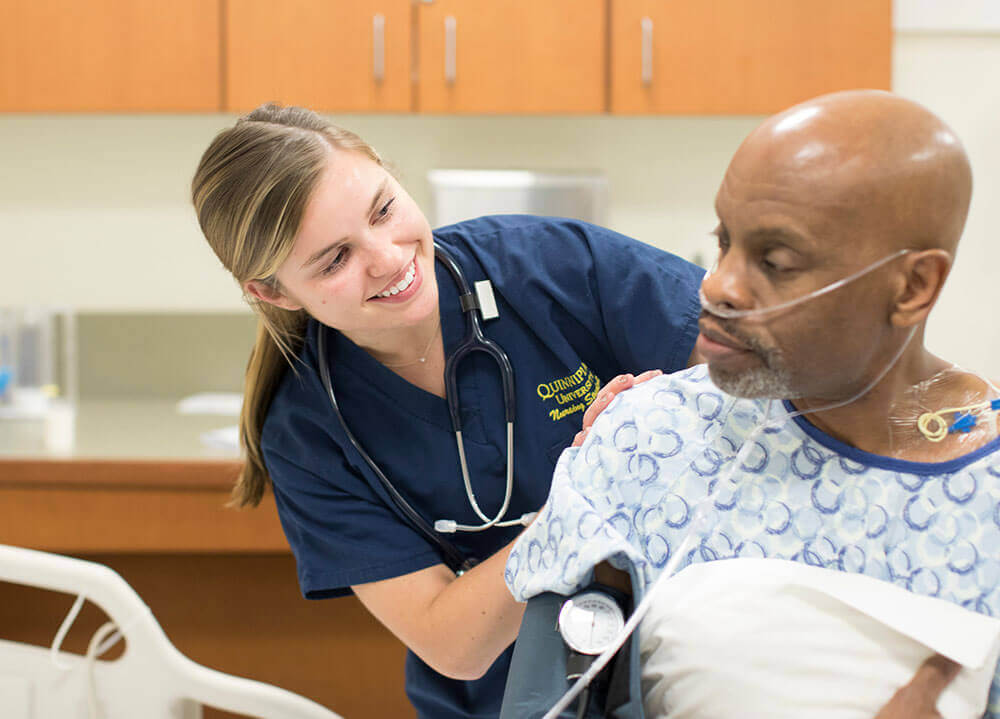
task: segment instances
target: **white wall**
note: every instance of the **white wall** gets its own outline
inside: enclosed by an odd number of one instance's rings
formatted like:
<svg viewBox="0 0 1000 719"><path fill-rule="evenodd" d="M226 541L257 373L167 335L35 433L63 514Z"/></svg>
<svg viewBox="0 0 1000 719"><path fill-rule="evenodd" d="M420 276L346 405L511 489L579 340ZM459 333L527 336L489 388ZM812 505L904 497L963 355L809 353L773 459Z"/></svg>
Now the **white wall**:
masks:
<svg viewBox="0 0 1000 719"><path fill-rule="evenodd" d="M188 183L201 153L216 131L232 123L232 116L6 116L0 116L0 155L9 171L0 176L0 232L8 266L22 268L0 283L0 305L15 302L71 303L88 310L223 309L240 307L240 297L200 236L188 199ZM610 187L609 225L652 243L689 254L713 227L711 198L729 157L743 136L758 122L757 118L451 117L337 116L336 121L360 133L397 167L405 185L423 207L430 207L426 171L434 167L522 167L552 169L600 169L608 175Z"/></svg>
<svg viewBox="0 0 1000 719"><path fill-rule="evenodd" d="M991 315L1000 285L1000 244L997 233L1000 226L1000 56L1000 35L942 35L913 33L897 35L894 56L894 85L897 92L924 104L945 119L963 141L971 159L974 177L974 190L970 213L955 267L929 325L927 341L929 347L945 358L1000 380L1000 322Z"/></svg>
<svg viewBox="0 0 1000 719"><path fill-rule="evenodd" d="M76 116L0 115L0 245L5 275L0 284L0 305L35 303L72 305L89 311L232 310L242 307L238 292L200 236L187 197L189 180L202 150L216 131L232 122L230 115ZM334 118L364 136L398 167L403 180L419 203L429 207L425 171L434 167L523 167L547 169L600 169L608 175L611 192L608 222L610 227L687 256L712 245L705 235L715 225L711 202L730 155L759 117L676 118L343 116ZM926 104L952 125L965 142L973 161L977 187L962 252L929 333L930 345L946 356L1000 378L1000 329L988 321L1000 245L993 240L1000 225L1000 140L996 135L1000 113L1000 35L898 34L894 54L894 83L898 92Z"/></svg>

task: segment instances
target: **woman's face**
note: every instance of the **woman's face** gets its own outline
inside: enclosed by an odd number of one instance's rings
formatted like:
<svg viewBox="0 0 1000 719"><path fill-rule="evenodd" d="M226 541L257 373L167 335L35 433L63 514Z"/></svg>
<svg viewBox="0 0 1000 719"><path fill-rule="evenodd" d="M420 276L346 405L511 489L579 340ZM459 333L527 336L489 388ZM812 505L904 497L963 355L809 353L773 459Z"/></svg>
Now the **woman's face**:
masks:
<svg viewBox="0 0 1000 719"><path fill-rule="evenodd" d="M432 234L427 219L395 179L382 167L360 153L335 149L330 153L328 164L309 200L292 251L277 273L278 290L257 282L248 283L247 290L259 298L290 310L304 308L313 318L344 333L359 345L374 344L395 330L416 325L437 311L437 297Z"/></svg>

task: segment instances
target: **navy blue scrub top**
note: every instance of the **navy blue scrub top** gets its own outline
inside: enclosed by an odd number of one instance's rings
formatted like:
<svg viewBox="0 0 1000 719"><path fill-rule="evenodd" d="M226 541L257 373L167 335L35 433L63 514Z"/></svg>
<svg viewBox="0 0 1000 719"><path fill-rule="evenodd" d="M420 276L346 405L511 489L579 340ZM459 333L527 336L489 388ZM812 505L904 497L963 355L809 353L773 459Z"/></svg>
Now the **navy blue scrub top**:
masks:
<svg viewBox="0 0 1000 719"><path fill-rule="evenodd" d="M704 271L675 256L603 228L577 221L507 214L467 221L434 231L435 240L450 249L470 282L491 280L500 316L484 322L484 333L506 351L513 365L516 396L514 487L507 519L537 510L546 501L555 461L581 426L583 412L601 385L618 374L656 368L669 372L685 366L697 335L698 287ZM374 475L345 437L320 382L315 347L319 324L311 320L295 371L287 371L272 401L263 430L262 447L283 528L296 558L303 596L314 599L350 594L350 586L404 575L442 562L433 547L402 519ZM431 524L441 518L479 525L463 488L456 445L446 401L408 383L339 333L326 329L327 359L339 405L352 432L404 497ZM501 384L495 362L475 352L458 366L465 448L473 490L484 513L492 517L502 503L505 490L506 432ZM428 719L497 718L510 658L509 648L479 681L460 681L441 676L410 652L407 657L405 688L420 717ZM447 356L461 340L465 327L455 284L442 263L436 263L443 341ZM515 538L521 526L446 536L468 557L484 560Z"/></svg>

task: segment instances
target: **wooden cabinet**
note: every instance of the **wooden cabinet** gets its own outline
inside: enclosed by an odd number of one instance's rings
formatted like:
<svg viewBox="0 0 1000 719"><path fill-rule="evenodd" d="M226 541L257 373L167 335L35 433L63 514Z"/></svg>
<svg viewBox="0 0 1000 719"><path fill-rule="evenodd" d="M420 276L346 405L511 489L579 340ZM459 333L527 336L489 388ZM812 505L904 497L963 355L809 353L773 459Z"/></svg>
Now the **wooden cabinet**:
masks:
<svg viewBox="0 0 1000 719"><path fill-rule="evenodd" d="M266 101L300 105L323 111L407 112L412 108L411 59L412 14L410 0L272 0L228 0L225 13L225 110L246 111Z"/></svg>
<svg viewBox="0 0 1000 719"><path fill-rule="evenodd" d="M423 113L487 113L498 114L563 113L600 113L605 111L606 68L606 0L434 0L417 4L418 48L417 110Z"/></svg>
<svg viewBox="0 0 1000 719"><path fill-rule="evenodd" d="M611 72L610 111L616 114L769 114L814 96L836 90L862 87L889 89L891 58L891 0L676 0L611 0Z"/></svg>
<svg viewBox="0 0 1000 719"><path fill-rule="evenodd" d="M266 101L307 106L324 112L409 112L463 114L615 113L620 114L767 114L821 93L856 87L890 87L891 0L420 0L175 0L166 3L155 0L0 0L5 16L0 28L0 111L246 111Z"/></svg>
<svg viewBox="0 0 1000 719"><path fill-rule="evenodd" d="M220 0L58 0L2 0L3 20L0 24L0 111L42 112L59 111L199 111L219 109L220 94Z"/></svg>

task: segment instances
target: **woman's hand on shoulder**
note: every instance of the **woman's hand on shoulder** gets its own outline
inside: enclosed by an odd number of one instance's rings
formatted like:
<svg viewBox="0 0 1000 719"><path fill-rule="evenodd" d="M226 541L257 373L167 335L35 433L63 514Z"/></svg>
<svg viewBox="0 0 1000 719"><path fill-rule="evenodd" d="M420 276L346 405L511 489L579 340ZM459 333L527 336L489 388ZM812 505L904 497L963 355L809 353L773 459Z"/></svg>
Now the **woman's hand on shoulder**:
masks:
<svg viewBox="0 0 1000 719"><path fill-rule="evenodd" d="M582 427L575 437L572 446L579 447L583 442L600 413L610 404L611 400L621 392L663 374L662 370L654 369L642 373L636 376L629 374L618 375L602 388L593 402L584 413Z"/></svg>

